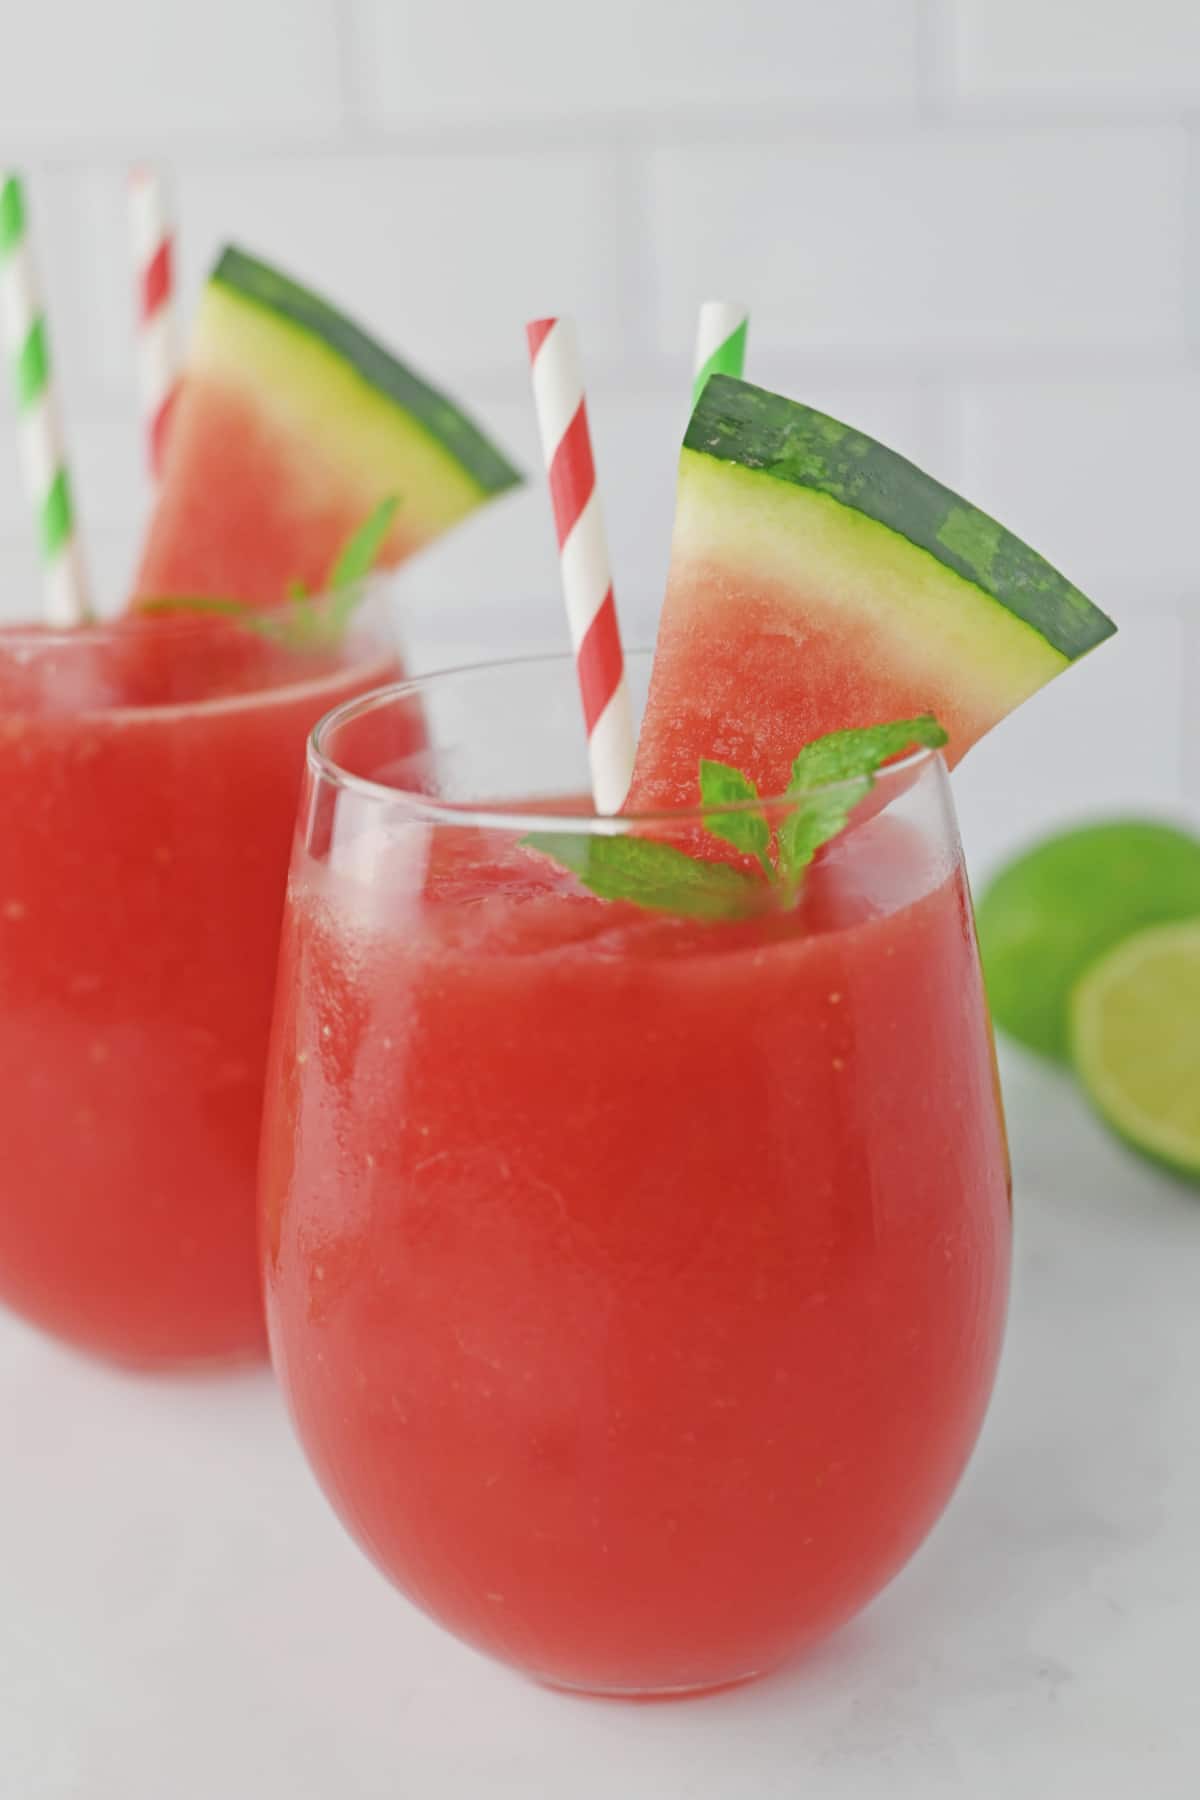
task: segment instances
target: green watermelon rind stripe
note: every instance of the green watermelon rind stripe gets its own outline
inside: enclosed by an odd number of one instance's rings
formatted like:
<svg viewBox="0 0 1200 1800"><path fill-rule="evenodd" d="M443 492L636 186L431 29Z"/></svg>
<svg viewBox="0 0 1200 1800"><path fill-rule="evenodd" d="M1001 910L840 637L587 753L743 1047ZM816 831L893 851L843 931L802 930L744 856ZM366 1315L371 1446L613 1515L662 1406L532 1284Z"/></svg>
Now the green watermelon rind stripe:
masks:
<svg viewBox="0 0 1200 1800"><path fill-rule="evenodd" d="M1069 661L1076 660L1115 632L1115 624L1049 563L1009 531L910 462L869 437L813 409L728 376L713 375L694 409L684 442L686 450L825 495L841 505L880 524L928 554L1024 622Z"/></svg>
<svg viewBox="0 0 1200 1800"><path fill-rule="evenodd" d="M414 419L467 473L485 495L496 495L520 483L523 477L448 397L429 385L336 309L282 273L231 245L223 251L209 279L238 297L280 317L317 339L323 346L350 364L369 386Z"/></svg>

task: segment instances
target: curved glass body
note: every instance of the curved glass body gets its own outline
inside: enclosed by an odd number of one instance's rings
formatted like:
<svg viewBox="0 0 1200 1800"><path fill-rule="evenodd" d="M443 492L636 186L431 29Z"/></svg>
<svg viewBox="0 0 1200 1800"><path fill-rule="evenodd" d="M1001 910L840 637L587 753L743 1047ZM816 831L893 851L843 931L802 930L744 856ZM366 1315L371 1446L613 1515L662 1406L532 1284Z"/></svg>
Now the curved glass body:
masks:
<svg viewBox="0 0 1200 1800"><path fill-rule="evenodd" d="M254 1176L278 931L306 734L329 705L399 673L380 596L367 602L342 645L302 651L222 621L188 615L75 630L0 629L0 779L4 794L0 862L0 1300L80 1347L130 1363L161 1364L245 1355L265 1345L255 1250Z"/></svg>
<svg viewBox="0 0 1200 1800"><path fill-rule="evenodd" d="M694 850L703 837L695 814L600 822L570 800L583 775L571 665L553 660L435 677L340 710L314 736L285 924L261 1168L263 1251L272 1352L303 1443L334 1505L365 1549L409 1597L469 1642L554 1684L634 1695L708 1688L768 1669L867 1603L919 1544L952 1494L980 1427L1000 1350L1009 1265L1010 1191L1000 1101L961 854L941 760L921 755L886 773L846 834L818 857L797 903L714 923L597 899L523 839L535 828L581 836L643 833ZM404 757L416 713L432 750Z"/></svg>

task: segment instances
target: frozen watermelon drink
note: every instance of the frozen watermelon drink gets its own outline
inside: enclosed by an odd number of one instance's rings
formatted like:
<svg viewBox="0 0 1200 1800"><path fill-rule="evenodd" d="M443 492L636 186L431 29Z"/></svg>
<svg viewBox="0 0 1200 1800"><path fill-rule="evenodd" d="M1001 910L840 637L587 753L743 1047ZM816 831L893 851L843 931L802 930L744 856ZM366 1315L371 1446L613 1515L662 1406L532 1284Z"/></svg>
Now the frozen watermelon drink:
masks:
<svg viewBox="0 0 1200 1800"><path fill-rule="evenodd" d="M712 916L668 913L590 893L541 845L611 846L634 857L645 840L632 819L612 838L560 795L516 816L428 801L397 762L372 760L371 723L389 749L404 729L405 694L346 708L318 733L289 903L263 1161L264 1249L275 1358L302 1436L336 1506L381 1566L425 1609L471 1642L556 1683L621 1693L711 1687L767 1668L862 1605L918 1544L945 1503L978 1433L999 1349L1008 1277L1009 1200L1004 1140L965 880L942 765L926 751L877 783L881 813L837 842L790 905L749 879L742 897L715 883ZM553 664L443 678L420 694L431 717L541 718L572 707L571 672ZM695 808L653 820L654 844L680 854L705 833ZM561 766L566 751L547 734L535 749L542 768ZM785 802L762 809L776 836L794 814ZM707 812L708 833L746 815Z"/></svg>
<svg viewBox="0 0 1200 1800"><path fill-rule="evenodd" d="M130 610L110 625L0 630L0 769L6 803L0 851L0 1300L76 1345L129 1364L156 1365L235 1358L265 1347L256 1251L255 1168L279 926L307 733L329 708L401 675L388 594L368 570L395 564L517 477L461 413L325 304L251 258L227 252L204 292L189 363L172 414L162 479Z"/></svg>
<svg viewBox="0 0 1200 1800"><path fill-rule="evenodd" d="M1112 626L1030 550L891 452L790 401L714 377L702 395L685 444L667 608L653 665L628 674L641 726L631 796L616 817L578 801L587 766L570 661L513 664L431 678L347 704L313 735L287 908L261 1163L262 1242L272 1351L303 1442L335 1507L371 1556L409 1597L469 1642L553 1684L618 1695L700 1691L768 1670L864 1606L915 1550L949 1499L981 1426L1001 1344L1009 1269L1010 1185L997 1077L946 762ZM414 716L428 725L419 754L403 749Z"/></svg>
<svg viewBox="0 0 1200 1800"><path fill-rule="evenodd" d="M125 1361L149 1364L247 1354L263 1337L253 1234L253 1181L279 915L305 736L325 708L399 671L379 600L336 654L315 655L195 621L54 632L0 632L0 767L6 799L0 858L0 1119L5 1148L0 1211L0 1298L42 1326L81 1346Z"/></svg>

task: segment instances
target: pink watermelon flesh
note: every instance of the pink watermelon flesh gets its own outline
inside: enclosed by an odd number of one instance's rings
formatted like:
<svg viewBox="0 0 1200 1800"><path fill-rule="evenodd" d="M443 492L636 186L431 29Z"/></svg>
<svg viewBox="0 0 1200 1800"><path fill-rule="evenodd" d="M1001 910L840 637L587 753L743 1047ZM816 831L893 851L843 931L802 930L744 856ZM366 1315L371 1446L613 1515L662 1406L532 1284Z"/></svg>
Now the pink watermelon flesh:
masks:
<svg viewBox="0 0 1200 1800"><path fill-rule="evenodd" d="M933 712L951 737L946 756L953 763L989 727L993 719L955 692L952 678L912 677L872 658L858 622L808 613L800 593L734 586L727 570L689 567L672 570L627 810L650 811L697 804L699 758L712 757L748 773L764 797L784 794L798 749L827 732Z"/></svg>
<svg viewBox="0 0 1200 1800"><path fill-rule="evenodd" d="M133 591L138 599L217 595L268 607L286 600L289 584L299 580L309 592L320 593L339 550L367 515L365 498L357 488L340 487L334 470L315 496L307 480L299 497L291 473L292 448L252 399L215 380L194 378L187 383L175 408L166 474L152 519ZM399 517L377 561L380 567L393 567L421 545L412 523Z"/></svg>

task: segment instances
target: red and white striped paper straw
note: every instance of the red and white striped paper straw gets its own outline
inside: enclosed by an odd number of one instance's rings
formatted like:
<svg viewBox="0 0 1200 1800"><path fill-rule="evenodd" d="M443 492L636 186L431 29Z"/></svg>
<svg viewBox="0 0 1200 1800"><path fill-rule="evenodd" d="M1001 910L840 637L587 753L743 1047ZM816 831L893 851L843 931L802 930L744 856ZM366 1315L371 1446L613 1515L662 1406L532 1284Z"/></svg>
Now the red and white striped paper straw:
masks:
<svg viewBox="0 0 1200 1800"><path fill-rule="evenodd" d="M559 548L563 588L587 730L593 795L598 813L618 813L628 792L634 762L634 733L605 534L589 433L580 356L573 322L562 317L531 321L527 327L535 405L547 469Z"/></svg>
<svg viewBox="0 0 1200 1800"><path fill-rule="evenodd" d="M160 476L171 409L178 386L179 360L173 269L174 242L163 180L155 168L140 166L131 171L129 186L129 220L136 289L136 320L139 382L149 464L154 477Z"/></svg>

